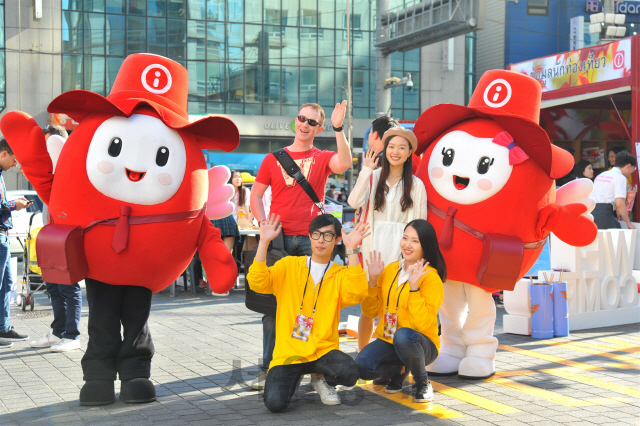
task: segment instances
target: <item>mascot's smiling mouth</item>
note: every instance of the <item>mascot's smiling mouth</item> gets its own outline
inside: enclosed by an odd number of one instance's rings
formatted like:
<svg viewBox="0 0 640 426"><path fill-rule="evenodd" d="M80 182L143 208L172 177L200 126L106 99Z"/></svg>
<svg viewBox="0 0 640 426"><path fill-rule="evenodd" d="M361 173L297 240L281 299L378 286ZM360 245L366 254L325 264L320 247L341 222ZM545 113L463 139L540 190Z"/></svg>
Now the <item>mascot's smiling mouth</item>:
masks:
<svg viewBox="0 0 640 426"><path fill-rule="evenodd" d="M138 182L143 179L146 173L147 172L138 172L130 170L127 168L125 168L128 179L132 181L133 182Z"/></svg>
<svg viewBox="0 0 640 426"><path fill-rule="evenodd" d="M469 178L465 178L454 175L453 177L455 189L461 190L465 189L468 185L470 180Z"/></svg>

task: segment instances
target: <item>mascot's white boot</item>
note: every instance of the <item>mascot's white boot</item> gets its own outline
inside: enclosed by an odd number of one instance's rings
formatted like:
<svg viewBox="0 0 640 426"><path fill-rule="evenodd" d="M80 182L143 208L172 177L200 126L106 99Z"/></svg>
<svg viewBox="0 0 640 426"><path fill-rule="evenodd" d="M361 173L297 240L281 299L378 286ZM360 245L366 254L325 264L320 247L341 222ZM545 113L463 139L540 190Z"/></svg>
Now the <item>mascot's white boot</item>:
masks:
<svg viewBox="0 0 640 426"><path fill-rule="evenodd" d="M442 332L440 353L437 359L427 367L427 371L435 375L449 375L457 373L460 378L480 379L492 376L495 372L495 358L498 341L493 335L496 313L495 305L491 293L471 284L447 280L444 284L444 299L439 311Z"/></svg>

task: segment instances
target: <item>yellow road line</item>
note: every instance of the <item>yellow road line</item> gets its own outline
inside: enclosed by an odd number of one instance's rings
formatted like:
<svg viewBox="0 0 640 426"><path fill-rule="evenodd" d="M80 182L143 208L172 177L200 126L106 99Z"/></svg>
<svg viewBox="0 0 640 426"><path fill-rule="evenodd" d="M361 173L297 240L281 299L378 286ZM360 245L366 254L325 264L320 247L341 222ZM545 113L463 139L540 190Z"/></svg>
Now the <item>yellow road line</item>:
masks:
<svg viewBox="0 0 640 426"><path fill-rule="evenodd" d="M607 352L603 352L585 347L584 347L577 342L563 342L543 341L544 344L566 348L576 351L590 354L613 359L618 361L631 363L634 364L640 364L640 359L638 359L624 355L620 355L614 354ZM640 367L633 365L627 365L626 369L627 368L636 369Z"/></svg>
<svg viewBox="0 0 640 426"><path fill-rule="evenodd" d="M614 396L616 397L600 398L588 398L584 400L590 402L591 402L596 405L607 405L611 404L628 403L633 401L627 398L620 397Z"/></svg>
<svg viewBox="0 0 640 426"><path fill-rule="evenodd" d="M634 346L634 344L621 339L610 337L601 337L597 339L604 341L608 343L612 346L616 348L616 350L638 354L640 354L640 346Z"/></svg>
<svg viewBox="0 0 640 426"><path fill-rule="evenodd" d="M501 377L494 376L487 379L484 379L484 381L505 387L511 388L523 393L529 395L550 401L558 403L562 405L576 407L593 405L592 403L565 396L558 393L541 389L520 383Z"/></svg>
<svg viewBox="0 0 640 426"><path fill-rule="evenodd" d="M420 411L441 419L446 419L463 417L463 415L459 413L441 406L435 405L432 403L417 403L413 402L413 397L401 392L390 394L385 392L384 386L375 386L372 384L367 384L365 385L361 385L361 388L368 391L418 411Z"/></svg>
<svg viewBox="0 0 640 426"><path fill-rule="evenodd" d="M605 368L599 367L570 360L525 349L510 346L506 345L499 345L498 348L504 350L524 355L535 358L576 368L588 371L597 370L605 370Z"/></svg>
<svg viewBox="0 0 640 426"><path fill-rule="evenodd" d="M636 346L629 346L628 344L625 346L617 344L611 343L607 345L599 344L591 342L573 341L567 341L570 343L575 344L580 346L596 348L602 349L606 349L610 351L627 352L627 353L640 354L640 347ZM640 361L640 358L632 358L639 361Z"/></svg>
<svg viewBox="0 0 640 426"><path fill-rule="evenodd" d="M537 372L526 370L519 370L515 371L496 372L494 376L503 377L517 376L524 375L531 375L538 374Z"/></svg>
<svg viewBox="0 0 640 426"><path fill-rule="evenodd" d="M444 384L430 380L434 390L438 392L453 398L479 407L492 412L500 414L520 412L521 410L481 397L460 389L450 387ZM413 376L408 376L406 380L412 382L413 382Z"/></svg>
<svg viewBox="0 0 640 426"><path fill-rule="evenodd" d="M582 383L609 390L637 398L640 398L640 390L633 388L617 384L575 373L573 373L563 369L543 369L542 372L566 379Z"/></svg>

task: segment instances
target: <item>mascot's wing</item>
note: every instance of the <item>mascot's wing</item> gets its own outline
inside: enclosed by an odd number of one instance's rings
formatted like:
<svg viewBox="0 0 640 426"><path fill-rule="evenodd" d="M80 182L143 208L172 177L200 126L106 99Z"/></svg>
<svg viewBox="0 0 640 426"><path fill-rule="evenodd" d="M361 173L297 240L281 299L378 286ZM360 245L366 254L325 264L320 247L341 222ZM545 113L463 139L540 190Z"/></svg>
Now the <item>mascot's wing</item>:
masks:
<svg viewBox="0 0 640 426"><path fill-rule="evenodd" d="M548 232L552 232L559 238L566 243L571 245L580 247L589 245L594 241L597 235L597 227L591 219L583 214L587 212L587 206L582 203L574 203L563 205L552 203L543 208L540 212L536 231L540 237L544 236Z"/></svg>
<svg viewBox="0 0 640 426"><path fill-rule="evenodd" d="M230 201L234 194L233 186L227 183L231 175L230 170L225 166L217 166L208 170L209 184L209 190L206 215L210 219L220 219L228 216L232 214L235 207Z"/></svg>
<svg viewBox="0 0 640 426"><path fill-rule="evenodd" d="M593 183L590 179L582 178L571 181L559 188L556 193L556 203L560 205L566 205L574 203L584 204L587 208L585 216L593 220L593 216L589 213L594 209L596 204L594 199L588 197L593 190Z"/></svg>
<svg viewBox="0 0 640 426"><path fill-rule="evenodd" d="M34 119L26 113L18 111L13 111L5 114L0 121L0 130L6 139L20 164L27 178L45 204L49 204L50 197L53 180L53 163L47 150L47 146L44 134L42 130Z"/></svg>

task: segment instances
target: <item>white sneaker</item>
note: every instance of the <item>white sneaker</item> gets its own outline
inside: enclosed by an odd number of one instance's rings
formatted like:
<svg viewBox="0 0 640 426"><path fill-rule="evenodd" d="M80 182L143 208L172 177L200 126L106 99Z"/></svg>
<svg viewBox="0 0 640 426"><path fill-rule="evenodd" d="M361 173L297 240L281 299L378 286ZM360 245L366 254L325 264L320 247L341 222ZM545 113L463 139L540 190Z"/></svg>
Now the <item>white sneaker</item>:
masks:
<svg viewBox="0 0 640 426"><path fill-rule="evenodd" d="M51 347L51 352L65 352L75 350L81 348L80 339L69 339L63 338L58 344Z"/></svg>
<svg viewBox="0 0 640 426"><path fill-rule="evenodd" d="M334 387L329 386L324 379L318 379L316 375L311 375L311 385L313 388L319 395L323 404L328 405L340 405L341 403L339 396L336 391Z"/></svg>
<svg viewBox="0 0 640 426"><path fill-rule="evenodd" d="M419 403L420 402L430 402L433 400L434 394L432 385L430 381L427 381L426 385L424 382L417 384L416 389L415 398L415 402Z"/></svg>
<svg viewBox="0 0 640 426"><path fill-rule="evenodd" d="M33 348L47 348L60 343L61 339L56 336L52 334L52 331L50 331L42 337L40 339L29 342L29 346Z"/></svg>
<svg viewBox="0 0 640 426"><path fill-rule="evenodd" d="M266 372L262 372L251 382L250 386L252 390L264 390L267 374Z"/></svg>

